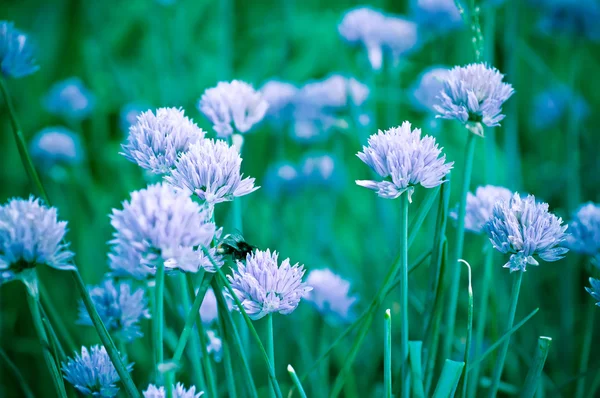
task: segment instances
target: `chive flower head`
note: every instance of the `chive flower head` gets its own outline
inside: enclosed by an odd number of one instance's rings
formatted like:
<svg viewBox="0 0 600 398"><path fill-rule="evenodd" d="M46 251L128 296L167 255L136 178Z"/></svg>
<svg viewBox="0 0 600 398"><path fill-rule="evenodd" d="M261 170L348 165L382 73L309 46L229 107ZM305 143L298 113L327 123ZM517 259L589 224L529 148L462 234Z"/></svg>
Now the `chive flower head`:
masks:
<svg viewBox="0 0 600 398"><path fill-rule="evenodd" d="M203 396L204 392L196 393L196 387L192 385L189 389L185 389L185 385L178 383L172 386L172 394L173 398L198 398ZM147 389L143 394L144 398L165 398L167 395L164 387L162 386L158 387L154 385L150 384Z"/></svg>
<svg viewBox="0 0 600 398"><path fill-rule="evenodd" d="M314 306L323 316L344 322L349 320L351 316L351 310L357 298L350 295L350 283L339 276L327 268L314 270L309 273L305 282L313 289L306 295L306 300Z"/></svg>
<svg viewBox="0 0 600 398"><path fill-rule="evenodd" d="M590 278L589 279L591 286L592 287L587 287L585 288L588 293L597 301L595 305L600 306L600 279Z"/></svg>
<svg viewBox="0 0 600 398"><path fill-rule="evenodd" d="M573 219L569 225L569 230L570 234L567 239L567 246L573 251L590 256L596 256L600 255L600 206L591 202L581 206L577 211Z"/></svg>
<svg viewBox="0 0 600 398"><path fill-rule="evenodd" d="M33 50L27 35L15 28L13 22L4 21L0 21L0 70L2 75L6 78L20 78L35 73L39 68L34 58Z"/></svg>
<svg viewBox="0 0 600 398"><path fill-rule="evenodd" d="M56 164L70 165L80 163L84 156L83 147L79 136L67 128L59 126L49 127L43 129L36 134L31 142L29 147L32 158L45 169Z"/></svg>
<svg viewBox="0 0 600 398"><path fill-rule="evenodd" d="M61 116L67 119L79 121L88 118L94 109L96 101L95 97L86 87L81 79L77 77L72 77L65 80L55 83L50 89L44 101L44 104L48 112Z"/></svg>
<svg viewBox="0 0 600 398"><path fill-rule="evenodd" d="M491 185L485 185L477 188L474 196L470 191L467 196L466 210L464 224L466 230L478 234L482 233L485 224L492 216L495 204L500 201L509 200L513 195L511 191L505 188ZM456 210L449 213L452 218L457 219L458 216Z"/></svg>

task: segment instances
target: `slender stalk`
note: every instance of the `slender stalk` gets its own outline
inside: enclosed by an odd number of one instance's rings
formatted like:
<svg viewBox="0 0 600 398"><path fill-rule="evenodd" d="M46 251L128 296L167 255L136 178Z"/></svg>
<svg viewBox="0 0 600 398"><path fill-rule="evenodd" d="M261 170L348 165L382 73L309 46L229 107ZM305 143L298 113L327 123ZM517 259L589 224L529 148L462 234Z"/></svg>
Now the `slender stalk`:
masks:
<svg viewBox="0 0 600 398"><path fill-rule="evenodd" d="M231 398L237 398L237 392L235 380L235 375L233 370L231 354L230 347L230 341L224 339L223 346L223 359L228 391L228 396ZM226 335L225 321L221 318L219 320L220 327L221 333L221 337Z"/></svg>
<svg viewBox="0 0 600 398"><path fill-rule="evenodd" d="M443 359L451 356L452 346L454 339L454 332L461 273L461 268L457 261L462 258L464 242L464 222L466 211L466 200L470 185L472 170L475 145L475 134L468 132L467 140L465 149L464 166L457 221L456 240L455 249L450 261L451 269L450 267L451 276L449 288L448 304L445 322L447 326L446 331L442 354Z"/></svg>
<svg viewBox="0 0 600 398"><path fill-rule="evenodd" d="M432 398L450 398L454 396L460 377L465 366L464 362L457 362L446 359L442 372Z"/></svg>
<svg viewBox="0 0 600 398"><path fill-rule="evenodd" d="M492 378L492 383L489 392L489 397L494 398L497 393L506 357L510 343L510 336L504 342L500 349ZM513 326L518 300L523 274L520 270L513 274L513 283L510 300L506 331L510 330Z"/></svg>
<svg viewBox="0 0 600 398"><path fill-rule="evenodd" d="M400 291L400 314L401 318L400 323L401 333L400 346L401 378L399 381L401 384L402 392L401 397L408 398L410 394L409 374L407 361L408 357L409 325L408 306L408 203L408 196L406 193L400 196L400 263L399 273L401 278Z"/></svg>
<svg viewBox="0 0 600 398"><path fill-rule="evenodd" d="M301 398L307 398L307 396L299 378L298 377L293 367L292 367L290 363L287 368L289 374L292 379L297 390Z"/></svg>
<svg viewBox="0 0 600 398"><path fill-rule="evenodd" d="M589 397L595 397L596 392L600 386L600 370L598 371L597 372L595 377L593 380L589 393Z"/></svg>
<svg viewBox="0 0 600 398"><path fill-rule="evenodd" d="M595 305L588 305L586 318L587 320L579 365L579 374L584 374L578 381L577 384L575 398L583 398L585 393L585 383L586 379L585 374L587 371L589 360L593 334L595 313L597 309Z"/></svg>
<svg viewBox="0 0 600 398"><path fill-rule="evenodd" d="M273 317L272 312L266 316L267 326L267 335L266 339L267 345L267 353L269 357L270 366L274 369L275 367L275 355L274 346L273 323ZM275 393L272 387L269 394L270 397L274 397Z"/></svg>
<svg viewBox="0 0 600 398"><path fill-rule="evenodd" d="M157 385L163 385L164 379L162 372L158 371L158 366L164 362L163 330L164 326L164 295L165 273L164 264L162 261L158 261L156 272L156 280L155 297L156 312L153 317L153 328L154 332L153 339L156 355L156 359L157 363L155 364L156 380Z"/></svg>
<svg viewBox="0 0 600 398"><path fill-rule="evenodd" d="M172 371L168 371L170 372L166 372L166 377L165 375L166 383L165 389L166 391L166 397L169 398L173 398L173 392L174 376L174 372Z"/></svg>
<svg viewBox="0 0 600 398"><path fill-rule="evenodd" d="M390 309L385 310L384 323L384 384L385 398L392 398L392 385L391 362L391 356L392 358L391 350L392 346L391 329L392 328L391 321L391 314Z"/></svg>
<svg viewBox="0 0 600 398"><path fill-rule="evenodd" d="M320 368L321 394L325 397L329 395L329 363L328 358L323 360ZM328 331L329 329L324 317L319 318L321 326L319 334L320 336L319 338L320 342L319 351L320 353L326 351L329 343L329 335Z"/></svg>
<svg viewBox="0 0 600 398"><path fill-rule="evenodd" d="M410 357L411 369L411 378L413 394L414 398L425 398L425 394L423 381L422 360L422 341L410 341L409 344Z"/></svg>
<svg viewBox="0 0 600 398"><path fill-rule="evenodd" d="M473 303L474 301L473 296L472 281L471 268L469 264L463 260L459 260L467 266L468 270L468 293L469 297L468 304L468 314L467 333L465 347L464 358L465 368L459 389L462 393L461 394L462 398L466 398L468 389L468 369L471 353L472 330L473 326Z"/></svg>
<svg viewBox="0 0 600 398"><path fill-rule="evenodd" d="M13 375L16 379L22 390L22 392L25 398L35 398L35 397L23 375L16 365L12 361L3 349L0 346L0 356L5 362L8 368L12 371Z"/></svg>
<svg viewBox="0 0 600 398"><path fill-rule="evenodd" d="M40 297L42 304L42 308L46 311L49 316L47 318L51 321L50 324L54 326L57 330L64 343L66 344L66 348L67 352L72 352L76 350L76 346L70 334L68 329L63 322L57 311L51 298L48 293L47 289L44 288L44 284L38 281L38 285L40 290Z"/></svg>
<svg viewBox="0 0 600 398"><path fill-rule="evenodd" d="M39 309L40 304L37 298L33 297L28 291L27 296L27 302L31 312L33 323L42 347L43 356L51 376L57 395L62 398L67 398L64 382L52 355L49 349L50 347L47 336Z"/></svg>
<svg viewBox="0 0 600 398"><path fill-rule="evenodd" d="M533 398L539 383L541 382L540 378L549 350L552 339L549 337L540 336L539 338L535 356L528 372L525 383L520 395L521 398Z"/></svg>
<svg viewBox="0 0 600 398"><path fill-rule="evenodd" d="M494 252L492 248L488 243L485 250L484 273L482 277L481 297L478 308L478 313L475 336L475 357L478 358L481 354L485 334L490 286L494 255ZM481 367L476 365L473 370L472 380L475 381L470 384L469 395L472 398L476 396L477 389Z"/></svg>
<svg viewBox="0 0 600 398"><path fill-rule="evenodd" d="M54 357L55 359L55 363L59 364L63 362L67 359L65 352L49 320L42 307L40 305L40 311L42 315L42 319L46 330L49 336L53 350Z"/></svg>

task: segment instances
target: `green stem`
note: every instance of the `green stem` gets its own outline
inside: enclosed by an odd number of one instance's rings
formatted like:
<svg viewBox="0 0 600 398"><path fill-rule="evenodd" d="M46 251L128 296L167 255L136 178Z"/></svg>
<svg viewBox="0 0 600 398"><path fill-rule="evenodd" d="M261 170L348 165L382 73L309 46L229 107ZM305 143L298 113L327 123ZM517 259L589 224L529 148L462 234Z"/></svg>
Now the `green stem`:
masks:
<svg viewBox="0 0 600 398"><path fill-rule="evenodd" d="M533 362L530 367L525 383L520 395L521 398L533 398L539 383L541 374L547 357L552 339L548 337L540 336L538 340L538 344Z"/></svg>
<svg viewBox="0 0 600 398"><path fill-rule="evenodd" d="M464 362L458 362L446 359L445 363L432 398L453 398L461 375L465 366Z"/></svg>
<svg viewBox="0 0 600 398"><path fill-rule="evenodd" d="M600 369L596 374L595 378L593 380L589 394L589 397L593 397L597 396L595 394L598 389L600 386Z"/></svg>
<svg viewBox="0 0 600 398"><path fill-rule="evenodd" d="M231 398L237 398L237 391L235 381L235 375L233 371L232 361L230 347L230 340L225 339L226 333L225 321L221 316L219 319L220 328L221 332L221 336L223 336L223 352L224 368L226 377L228 392L228 396Z"/></svg>
<svg viewBox="0 0 600 398"><path fill-rule="evenodd" d="M473 325L473 306L474 302L473 295L472 282L471 267L467 262L463 260L459 260L467 266L468 270L468 293L469 297L468 304L468 312L467 335L466 339L464 357L465 369L463 373L462 379L462 383L459 389L462 393L461 394L462 398L466 398L468 389L468 369L470 360L471 352L472 331Z"/></svg>
<svg viewBox="0 0 600 398"><path fill-rule="evenodd" d="M594 319L597 309L595 305L588 305L586 317L587 321L579 365L579 374L583 374L587 372L587 371L594 328ZM585 391L585 384L586 378L585 375L578 380L577 384L575 398L583 398Z"/></svg>
<svg viewBox="0 0 600 398"><path fill-rule="evenodd" d="M27 298L27 302L31 312L33 323L42 347L43 356L51 376L57 395L62 398L67 398L64 382L52 355L50 351L50 347L40 312L39 307L40 304L37 298L33 297L28 291Z"/></svg>
<svg viewBox="0 0 600 398"><path fill-rule="evenodd" d="M392 385L391 362L391 356L392 358L391 349L392 344L391 331L392 326L391 323L391 313L389 309L385 310L384 323L384 389L385 393L384 394L386 398L392 398Z"/></svg>
<svg viewBox="0 0 600 398"><path fill-rule="evenodd" d="M66 352L72 352L76 350L76 346L70 334L68 329L62 321L62 318L59 316L52 299L42 283L38 280L38 284L40 291L40 296L42 303L42 308L46 310L49 316L48 318L51 322L50 324L54 326L63 340L66 345Z"/></svg>
<svg viewBox="0 0 600 398"><path fill-rule="evenodd" d="M401 280L400 289L400 314L401 318L400 323L401 333L400 346L401 378L399 381L401 384L403 398L408 398L410 394L408 363L409 320L408 311L408 243L408 194L400 195L400 263L399 272Z"/></svg>
<svg viewBox="0 0 600 398"><path fill-rule="evenodd" d="M492 379L492 383L489 392L489 397L493 398L496 396L501 378L506 357L510 343L510 337L505 340L505 341L501 347L498 356ZM513 275L513 283L510 300L506 331L510 330L513 326L518 300L523 275L523 271L516 271Z"/></svg>
<svg viewBox="0 0 600 398"><path fill-rule="evenodd" d="M139 398L140 395L123 360L116 347L96 309L93 302L90 297L84 282L77 270L73 270L72 275L84 304L101 340L124 386L126 392L130 398Z"/></svg>
<svg viewBox="0 0 600 398"><path fill-rule="evenodd" d="M288 365L287 369L301 398L307 398L307 396L299 378L298 377L294 369L291 365Z"/></svg>
<svg viewBox="0 0 600 398"><path fill-rule="evenodd" d="M409 344L410 357L411 369L411 378L413 389L413 394L415 398L425 398L425 394L423 381L422 362L422 341L410 341Z"/></svg>
<svg viewBox="0 0 600 398"><path fill-rule="evenodd" d="M21 386L22 392L25 398L35 398L35 397L23 375L16 365L12 361L6 353L1 347L0 349L0 356L6 363L7 367L11 370L19 385ZM2 376L8 376L7 374Z"/></svg>
<svg viewBox="0 0 600 398"><path fill-rule="evenodd" d="M49 201L48 196L35 169L34 165L27 149L27 144L20 127L12 101L4 80L0 77L0 91L1 91L8 109L13 133L20 156L24 167L30 180L33 182L41 198L49 205Z"/></svg>
<svg viewBox="0 0 600 398"><path fill-rule="evenodd" d="M155 300L156 312L153 316L153 324L154 332L153 341L155 346L156 358L157 363L155 365L155 378L157 385L164 385L164 378L162 372L159 371L159 367L164 361L163 331L164 325L164 294L165 274L164 263L159 260L157 266L155 280L156 284L155 291Z"/></svg>
<svg viewBox="0 0 600 398"><path fill-rule="evenodd" d="M488 302L494 255L494 251L487 243L485 251L484 273L482 278L481 297L478 308L478 314L476 327L475 348L475 357L480 357L483 346L487 316ZM476 366L473 370L472 381L469 391L469 397L475 397L479 380L480 366Z"/></svg>
<svg viewBox="0 0 600 398"><path fill-rule="evenodd" d="M272 312L266 316L267 326L267 352L269 359L270 365L274 370L275 366L275 355L274 346L273 323L273 317ZM275 393L273 387L270 390L269 396L274 397Z"/></svg>
<svg viewBox="0 0 600 398"><path fill-rule="evenodd" d="M450 291L448 299L448 305L446 313L446 334L443 347L442 358L448 358L451 356L452 346L454 339L454 332L461 273L461 268L457 261L462 258L464 242L464 223L466 211L466 200L469 189L471 178L475 145L475 135L467 130L468 135L465 149L464 166L458 213L456 234L457 238L454 253L451 257L450 266L451 277L449 287Z"/></svg>

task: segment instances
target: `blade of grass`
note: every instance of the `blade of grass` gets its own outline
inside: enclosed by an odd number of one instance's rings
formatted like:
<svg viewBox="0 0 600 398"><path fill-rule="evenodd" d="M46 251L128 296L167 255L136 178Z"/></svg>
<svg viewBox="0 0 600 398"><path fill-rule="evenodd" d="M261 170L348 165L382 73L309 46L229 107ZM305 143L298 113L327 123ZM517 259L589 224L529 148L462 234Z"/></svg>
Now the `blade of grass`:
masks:
<svg viewBox="0 0 600 398"><path fill-rule="evenodd" d="M550 337L540 336L538 340L538 343L533 361L528 372L524 386L520 394L521 398L533 398L539 383L541 374L547 357L552 340Z"/></svg>
<svg viewBox="0 0 600 398"><path fill-rule="evenodd" d="M233 369L232 362L230 346L230 340L225 339L222 349L223 349L223 358L227 387L228 396L232 398L237 398L238 395L235 381L235 377ZM224 336L226 335L226 330L224 318L220 316L219 320L221 335Z"/></svg>
<svg viewBox="0 0 600 398"><path fill-rule="evenodd" d="M596 306L587 304L587 314L586 318L587 322L583 341L579 366L579 373L586 373L588 366L594 328L594 323L595 313L597 310ZM578 380L577 384L575 398L584 398L585 383L586 379L584 375Z"/></svg>
<svg viewBox="0 0 600 398"><path fill-rule="evenodd" d="M392 382L391 365L392 351L391 353L392 339L391 337L392 333L391 314L390 309L386 309L384 317L384 389L386 398L392 398Z"/></svg>
<svg viewBox="0 0 600 398"><path fill-rule="evenodd" d="M408 192L400 196L400 258L398 271L400 275L400 324L400 357L401 365L400 382L402 391L401 398L408 398L410 393L408 362L409 323L408 308L408 207L409 209Z"/></svg>
<svg viewBox="0 0 600 398"><path fill-rule="evenodd" d="M303 398L307 398L307 396L299 378L298 377L294 369L290 363L287 368L289 374L300 397ZM287 397L292 397L292 390L291 389L289 396Z"/></svg>
<svg viewBox="0 0 600 398"><path fill-rule="evenodd" d="M411 376L413 396L416 398L425 398L425 394L423 381L422 358L422 341L410 341L409 344L410 359L411 371Z"/></svg>
<svg viewBox="0 0 600 398"><path fill-rule="evenodd" d="M155 347L156 357L155 369L156 383L158 385L164 385L163 373L158 371L158 366L164 362L163 327L164 329L164 296L165 270L163 261L158 261L156 269L155 307L156 311L153 315L152 323L153 325L153 342Z"/></svg>
<svg viewBox="0 0 600 398"><path fill-rule="evenodd" d="M267 353L270 361L270 365L274 370L275 366L275 353L274 346L273 323L273 317L272 312L266 316L267 324L267 339L266 337L267 345ZM275 393L272 387L269 392L269 397L274 397Z"/></svg>
<svg viewBox="0 0 600 398"><path fill-rule="evenodd" d="M11 360L4 350L0 346L0 356L5 362L7 366L12 372L17 381L21 388L24 396L24 398L35 398L35 397L29 386L26 381L23 375L15 364Z"/></svg>
<svg viewBox="0 0 600 398"><path fill-rule="evenodd" d="M468 272L468 309L467 332L465 347L464 357L465 369L462 376L460 385L459 390L461 393L462 398L466 398L467 393L468 389L468 374L467 370L469 365L469 359L471 355L472 327L473 329L473 305L474 301L473 297L472 280L471 268L468 262L462 259L458 261L463 263L467 266Z"/></svg>
<svg viewBox="0 0 600 398"><path fill-rule="evenodd" d="M441 375L433 395L433 398L448 398L453 397L465 364L462 362L457 362L446 359Z"/></svg>

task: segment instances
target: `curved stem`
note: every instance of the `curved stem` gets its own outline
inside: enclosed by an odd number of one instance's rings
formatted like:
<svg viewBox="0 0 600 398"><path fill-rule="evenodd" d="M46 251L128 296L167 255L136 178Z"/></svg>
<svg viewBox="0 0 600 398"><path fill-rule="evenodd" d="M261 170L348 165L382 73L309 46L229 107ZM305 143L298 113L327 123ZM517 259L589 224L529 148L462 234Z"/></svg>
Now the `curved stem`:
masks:
<svg viewBox="0 0 600 398"><path fill-rule="evenodd" d="M401 375L400 381L402 390L402 397L406 398L410 396L410 389L408 363L409 322L408 311L408 203L408 196L406 193L400 196L400 245L400 266L399 271L401 283L400 284L400 312L401 310L400 329L401 336L400 345Z"/></svg>

